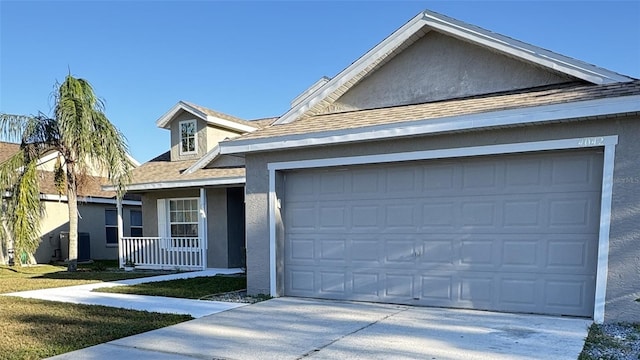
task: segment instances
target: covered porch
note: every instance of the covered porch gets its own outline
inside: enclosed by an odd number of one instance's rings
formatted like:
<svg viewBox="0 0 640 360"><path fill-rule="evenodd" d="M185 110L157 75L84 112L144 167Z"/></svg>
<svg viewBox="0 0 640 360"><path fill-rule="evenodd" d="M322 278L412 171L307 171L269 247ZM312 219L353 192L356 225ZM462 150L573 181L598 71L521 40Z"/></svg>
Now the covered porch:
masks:
<svg viewBox="0 0 640 360"><path fill-rule="evenodd" d="M137 269L170 270L204 270L211 267L222 268L244 268L244 188L236 186L228 187L216 186L212 187L186 188L146 192L141 194L143 201L143 225L141 233L124 235L122 224L122 206L118 204L118 249L119 267L124 268L127 263L133 263Z"/></svg>

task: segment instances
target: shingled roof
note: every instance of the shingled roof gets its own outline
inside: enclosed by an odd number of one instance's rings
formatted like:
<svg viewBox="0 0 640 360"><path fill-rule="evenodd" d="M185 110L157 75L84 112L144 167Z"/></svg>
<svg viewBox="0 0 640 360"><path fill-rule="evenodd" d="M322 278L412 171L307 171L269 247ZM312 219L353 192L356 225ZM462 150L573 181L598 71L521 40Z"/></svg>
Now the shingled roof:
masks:
<svg viewBox="0 0 640 360"><path fill-rule="evenodd" d="M1 163L7 160L13 155L19 151L20 147L20 145L18 144L0 141L0 163Z"/></svg>
<svg viewBox="0 0 640 360"><path fill-rule="evenodd" d="M78 195L80 197L89 197L112 198L116 196L115 192L102 190L102 185L109 185L109 180L104 177L89 176L89 175L79 180ZM54 175L51 171L39 171L40 183L40 193L48 195L57 195L58 192L55 186ZM19 144L4 142L0 142L0 163L5 161L18 152L20 148Z"/></svg>
<svg viewBox="0 0 640 360"><path fill-rule="evenodd" d="M131 184L127 186L128 190L135 190L139 187L148 187L146 185L165 183L190 182L206 179L233 179L244 178L245 174L245 170L242 166L219 168L203 168L189 174L183 172L198 160L170 161L170 152L166 152L133 170Z"/></svg>
<svg viewBox="0 0 640 360"><path fill-rule="evenodd" d="M370 126L399 123L497 111L592 100L633 95L640 95L640 79L631 82L602 85L582 85L570 84L517 91L418 104L310 116L302 118L294 122L267 127L237 139L227 141L221 144L235 144L270 138L276 138L294 135L310 135L330 131L362 128Z"/></svg>

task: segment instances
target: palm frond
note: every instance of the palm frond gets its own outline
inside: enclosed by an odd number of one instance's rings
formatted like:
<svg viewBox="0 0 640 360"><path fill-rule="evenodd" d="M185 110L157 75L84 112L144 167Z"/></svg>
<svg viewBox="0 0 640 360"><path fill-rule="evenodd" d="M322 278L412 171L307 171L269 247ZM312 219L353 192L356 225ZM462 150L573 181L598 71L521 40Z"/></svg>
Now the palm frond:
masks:
<svg viewBox="0 0 640 360"><path fill-rule="evenodd" d="M33 117L24 115L19 115L0 113L0 139L11 142L21 142L24 131L28 124L32 121Z"/></svg>
<svg viewBox="0 0 640 360"><path fill-rule="evenodd" d="M18 255L24 252L31 254L35 252L40 242L40 225L44 209L40 199L40 181L37 169L37 158L24 165L24 169L15 185L10 189L11 195L6 202L7 208L6 215L8 226L14 241L14 249Z"/></svg>
<svg viewBox="0 0 640 360"><path fill-rule="evenodd" d="M130 180L130 170L134 167L127 155L128 151L126 140L122 133L109 121L104 113L104 104L95 94L90 84L85 80L67 76L64 83L59 85L56 98L57 104L55 111L60 135L60 141L63 147L67 161L72 161L79 174L86 173L89 166L94 166L99 170L107 172L109 180L117 187L120 198L124 193L125 186Z"/></svg>

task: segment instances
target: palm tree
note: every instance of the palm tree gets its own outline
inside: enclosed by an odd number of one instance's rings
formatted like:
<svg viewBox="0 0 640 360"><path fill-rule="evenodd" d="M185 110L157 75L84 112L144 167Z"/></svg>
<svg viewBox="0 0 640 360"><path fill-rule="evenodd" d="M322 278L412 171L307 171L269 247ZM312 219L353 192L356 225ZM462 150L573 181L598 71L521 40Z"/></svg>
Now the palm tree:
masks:
<svg viewBox="0 0 640 360"><path fill-rule="evenodd" d="M43 115L31 116L0 114L0 136L10 141L20 142L20 150L13 156L0 164L0 191L6 189L11 195L6 199L4 216L14 243L14 248L19 255L21 252L34 253L39 243L39 230L42 213L37 166L38 159L47 153L58 152L61 159L56 166L55 175L56 185L62 194L66 194L68 200L69 220L69 248L68 271L75 271L77 267L78 216L77 205L77 197L78 185L90 168L106 171L111 182L116 188L119 200L124 194L124 187L130 179L130 171L133 166L127 154L127 145L123 134L111 124L104 113L104 104L95 94L90 84L85 80L68 75L62 84L57 83L53 95L55 102L54 112L52 118Z"/></svg>

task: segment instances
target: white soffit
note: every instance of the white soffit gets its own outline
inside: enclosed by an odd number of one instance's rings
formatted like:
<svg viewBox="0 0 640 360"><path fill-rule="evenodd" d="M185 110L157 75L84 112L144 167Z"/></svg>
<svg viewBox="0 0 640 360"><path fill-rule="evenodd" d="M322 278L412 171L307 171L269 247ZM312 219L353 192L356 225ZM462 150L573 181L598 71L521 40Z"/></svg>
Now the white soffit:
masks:
<svg viewBox="0 0 640 360"><path fill-rule="evenodd" d="M392 51L400 47L404 42L420 32L425 33L432 29L496 51L549 69L558 72L595 84L604 84L634 81L629 77L574 59L477 27L431 11L423 11L346 68L325 84L317 89L309 96L290 109L276 121L273 125L289 123L296 120L307 111L332 94L339 88L350 81L365 69L380 61L381 57L396 56Z"/></svg>

